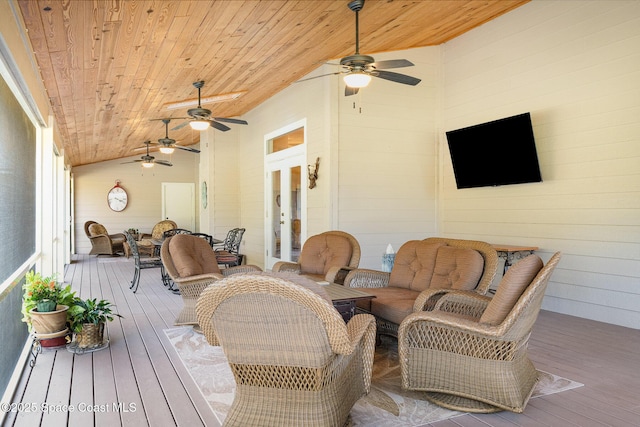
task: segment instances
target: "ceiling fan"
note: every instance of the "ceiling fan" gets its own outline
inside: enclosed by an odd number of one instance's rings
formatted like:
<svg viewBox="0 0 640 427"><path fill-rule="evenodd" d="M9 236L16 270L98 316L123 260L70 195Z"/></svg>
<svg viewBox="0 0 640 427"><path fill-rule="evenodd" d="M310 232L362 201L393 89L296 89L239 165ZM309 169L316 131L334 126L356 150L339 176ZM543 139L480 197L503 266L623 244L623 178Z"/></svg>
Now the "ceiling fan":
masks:
<svg viewBox="0 0 640 427"><path fill-rule="evenodd" d="M348 8L355 12L356 44L354 54L341 59L339 64L343 67L343 71L312 77L307 79L299 80L299 82L329 75L344 74L345 88L345 96L357 94L359 89L367 86L370 82L372 77L376 77L398 83L415 86L422 80L420 79L402 74L383 70L389 69L406 67L415 65L406 59L390 60L380 61L376 62L372 56L359 54L359 13L364 7L365 0L354 0L348 3Z"/></svg>
<svg viewBox="0 0 640 427"><path fill-rule="evenodd" d="M151 145L151 141L145 141L144 143L146 146L146 155L143 155L140 160L136 160L120 163L124 164L140 162L144 168L152 168L155 164L159 164L165 166L173 166L171 162L164 160L156 160L155 157L149 154L149 146Z"/></svg>
<svg viewBox="0 0 640 427"><path fill-rule="evenodd" d="M205 131L210 126L221 131L227 131L231 129L222 123L222 122L247 125L248 123L244 120L230 118L216 117L211 117L212 111L201 107L201 89L204 85L204 81L198 81L193 83L193 86L198 89L198 106L187 111L189 117L185 117L184 119L191 119L175 127L171 130L176 130L180 129L188 124L195 130Z"/></svg>
<svg viewBox="0 0 640 427"><path fill-rule="evenodd" d="M158 139L158 143L148 143L151 145L160 145L159 151L165 154L172 154L175 148L195 153L200 153L200 150L190 147L185 146L181 146L176 143L176 140L168 137L168 125L172 119L168 118L162 119L151 119L151 121L161 120L165 125L165 137Z"/></svg>

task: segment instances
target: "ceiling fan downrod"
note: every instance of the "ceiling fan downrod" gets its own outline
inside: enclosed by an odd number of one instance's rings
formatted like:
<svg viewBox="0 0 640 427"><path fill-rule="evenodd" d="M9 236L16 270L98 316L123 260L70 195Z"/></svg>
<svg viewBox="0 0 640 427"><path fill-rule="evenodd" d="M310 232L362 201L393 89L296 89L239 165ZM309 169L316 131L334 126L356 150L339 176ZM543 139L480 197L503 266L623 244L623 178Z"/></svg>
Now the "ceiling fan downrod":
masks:
<svg viewBox="0 0 640 427"><path fill-rule="evenodd" d="M198 91L198 107L188 110L188 114L193 117L203 117L211 114L210 110L202 108L201 105L201 89L204 85L205 81L197 81L192 84Z"/></svg>
<svg viewBox="0 0 640 427"><path fill-rule="evenodd" d="M347 5L351 10L355 12L355 27L356 31L355 48L355 55L359 55L359 11L363 8L365 0L353 0Z"/></svg>

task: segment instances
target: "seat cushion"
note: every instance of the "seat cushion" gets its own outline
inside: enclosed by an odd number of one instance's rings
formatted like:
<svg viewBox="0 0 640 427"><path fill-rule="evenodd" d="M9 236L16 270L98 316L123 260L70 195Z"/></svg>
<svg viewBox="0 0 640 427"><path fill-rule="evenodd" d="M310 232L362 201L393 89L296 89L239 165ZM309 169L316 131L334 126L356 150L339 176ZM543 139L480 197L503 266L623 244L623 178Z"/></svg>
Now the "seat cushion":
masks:
<svg viewBox="0 0 640 427"><path fill-rule="evenodd" d="M357 303L357 306L366 310L375 316L379 317L397 324L400 324L405 317L413 312L413 305L420 292L410 289L395 287L383 287L379 288L354 288L375 296L376 297L368 301L364 301L363 304Z"/></svg>
<svg viewBox="0 0 640 427"><path fill-rule="evenodd" d="M484 259L480 253L470 248L461 248L450 246L443 246L438 248L434 270L429 287L437 289L446 289L469 290L475 289L482 275L484 267Z"/></svg>
<svg viewBox="0 0 640 427"><path fill-rule="evenodd" d="M431 243L423 241L413 240L407 242L401 246L396 255L394 265L390 274L389 282L389 286L404 288L416 291L421 291L430 287L430 283L434 270L438 248L446 245L446 243L439 242L435 243Z"/></svg>
<svg viewBox="0 0 640 427"><path fill-rule="evenodd" d="M205 240L197 237L186 234L177 234L170 239L168 249L174 265L179 277L188 277L201 274L220 273L220 272L214 251Z"/></svg>
<svg viewBox="0 0 640 427"><path fill-rule="evenodd" d="M522 294L542 268L543 264L542 260L536 255L530 255L509 268L509 269L502 279L494 296L487 306L479 321L491 325L499 325L506 318L513 308Z"/></svg>
<svg viewBox="0 0 640 427"><path fill-rule="evenodd" d="M95 223L89 226L89 230L90 236L103 235L108 235L106 228L101 224Z"/></svg>
<svg viewBox="0 0 640 427"><path fill-rule="evenodd" d="M309 274L325 275L331 267L341 267L349 265L352 254L352 249L351 244L347 238L342 236L322 233L324 234L312 236L304 244L300 257L301 272Z"/></svg>

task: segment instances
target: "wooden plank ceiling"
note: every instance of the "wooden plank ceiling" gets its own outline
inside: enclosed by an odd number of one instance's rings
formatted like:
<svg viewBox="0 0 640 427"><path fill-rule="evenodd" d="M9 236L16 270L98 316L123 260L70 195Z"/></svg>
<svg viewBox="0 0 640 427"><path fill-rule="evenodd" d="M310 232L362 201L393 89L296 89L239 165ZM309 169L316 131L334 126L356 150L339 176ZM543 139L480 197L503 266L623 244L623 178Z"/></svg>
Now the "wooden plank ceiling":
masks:
<svg viewBox="0 0 640 427"><path fill-rule="evenodd" d="M197 98L197 90L191 85L194 81L205 80L202 97L235 92L246 92L237 99L203 106L212 110L216 117L238 117L313 70L323 62L353 54L355 49L355 14L347 6L348 0L257 1L161 0L17 0L55 116L62 145L71 165L76 166L141 154L135 150L145 141L164 137L164 123L149 119L186 116L186 109L167 110L166 103ZM441 44L471 29L520 6L529 0L368 0L359 15L361 53L369 54ZM200 135L186 126L179 130L169 132L169 136L185 146L197 143ZM182 122L174 119L170 129Z"/></svg>

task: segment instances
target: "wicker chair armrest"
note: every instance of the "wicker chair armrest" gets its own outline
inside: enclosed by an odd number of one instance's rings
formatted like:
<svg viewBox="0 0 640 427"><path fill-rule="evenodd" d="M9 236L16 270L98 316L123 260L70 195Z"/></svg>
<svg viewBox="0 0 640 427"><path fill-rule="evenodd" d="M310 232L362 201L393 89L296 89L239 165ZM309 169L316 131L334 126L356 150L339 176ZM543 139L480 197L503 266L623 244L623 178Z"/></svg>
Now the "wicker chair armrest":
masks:
<svg viewBox="0 0 640 427"><path fill-rule="evenodd" d="M354 267L345 266L340 267L330 267L326 275L325 276L325 280L332 283L344 284L346 277L350 271L354 270Z"/></svg>
<svg viewBox="0 0 640 427"><path fill-rule="evenodd" d="M173 278L174 282L178 285L181 291L188 290L191 295L191 290L192 290L197 288L201 290L205 288L209 285L223 278L222 274L215 273L206 274L198 275L182 278L177 277ZM199 296L200 292L194 294L191 296Z"/></svg>
<svg viewBox="0 0 640 427"><path fill-rule="evenodd" d="M293 272L299 274L301 273L301 268L300 264L289 262L283 261L279 261L274 264L272 268L273 273L274 272Z"/></svg>
<svg viewBox="0 0 640 427"><path fill-rule="evenodd" d="M398 342L403 342L407 339L407 335L417 333L422 336L429 336L433 337L440 332L450 334L454 331L458 333L470 334L492 339L499 339L503 331L498 327L491 325L477 322L477 320L456 314L437 311L423 311L413 313L407 316L402 322L399 328L398 337Z"/></svg>
<svg viewBox="0 0 640 427"><path fill-rule="evenodd" d="M369 288L375 288L386 287L389 283L390 273L375 270L363 269L355 269L350 272L347 275L344 282L344 286L348 287Z"/></svg>
<svg viewBox="0 0 640 427"><path fill-rule="evenodd" d="M375 316L368 314L356 314L347 324L347 332L354 347L360 346L361 350L363 369L363 378L366 392L369 393L372 374L372 368L375 349L376 331L376 325Z"/></svg>
<svg viewBox="0 0 640 427"><path fill-rule="evenodd" d="M261 272L262 269L254 265L241 265L239 266L235 266L231 267L221 270L222 275L226 277L235 274L246 273Z"/></svg>
<svg viewBox="0 0 640 427"><path fill-rule="evenodd" d="M490 297L484 296L471 291L455 291L455 290L441 296L433 309L439 311L467 316L474 318L480 318L482 315L491 299Z"/></svg>
<svg viewBox="0 0 640 427"><path fill-rule="evenodd" d="M435 307L440 298L451 291L451 289L426 289L419 294L414 303L413 312L424 311L432 311Z"/></svg>
<svg viewBox="0 0 640 427"><path fill-rule="evenodd" d="M126 241L126 236L122 233L116 233L114 234L110 234L109 236L112 240L117 239L122 239Z"/></svg>
<svg viewBox="0 0 640 427"><path fill-rule="evenodd" d="M140 233L138 239L138 240L147 239L151 239L153 237L152 234L146 233Z"/></svg>
<svg viewBox="0 0 640 427"><path fill-rule="evenodd" d="M89 236L89 239L97 243L99 242L103 244L105 243L103 242L107 242L110 247L111 245L112 240L109 235L103 234L99 234L101 235L97 235Z"/></svg>

